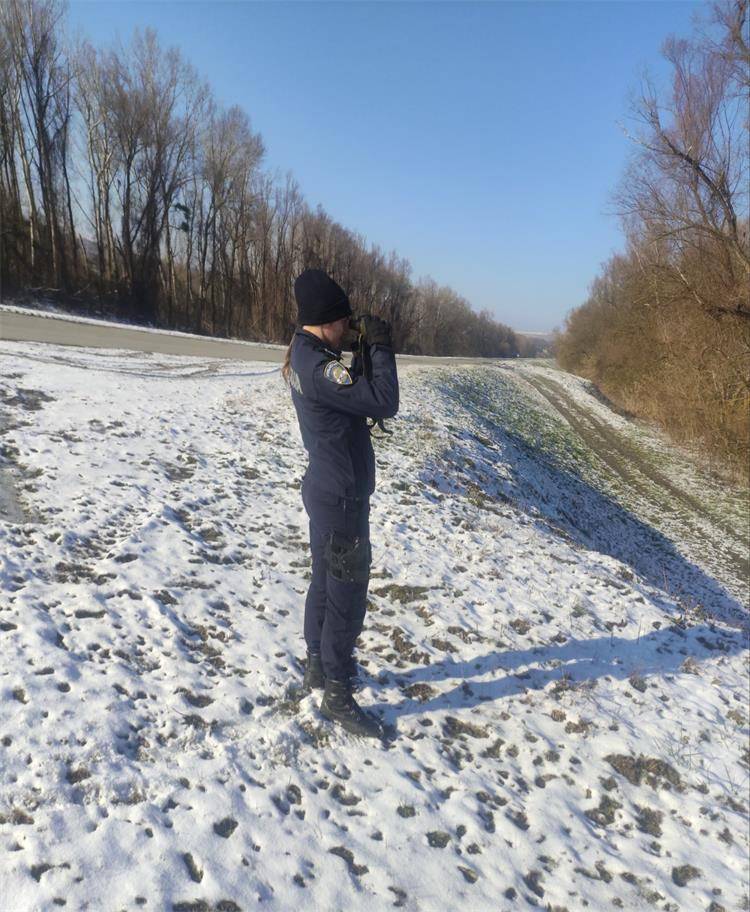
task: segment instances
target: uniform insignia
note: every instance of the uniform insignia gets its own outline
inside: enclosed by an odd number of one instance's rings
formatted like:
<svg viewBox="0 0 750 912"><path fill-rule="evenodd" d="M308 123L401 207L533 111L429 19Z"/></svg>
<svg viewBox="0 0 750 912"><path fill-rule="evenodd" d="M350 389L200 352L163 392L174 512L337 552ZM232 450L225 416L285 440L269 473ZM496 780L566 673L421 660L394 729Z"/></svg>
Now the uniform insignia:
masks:
<svg viewBox="0 0 750 912"><path fill-rule="evenodd" d="M289 380L290 384L299 394L303 394L301 383L298 375L294 369L290 368L289 376Z"/></svg>
<svg viewBox="0 0 750 912"><path fill-rule="evenodd" d="M340 385L351 385L353 381L346 367L338 361L332 360L326 364L324 371L324 376L329 380Z"/></svg>

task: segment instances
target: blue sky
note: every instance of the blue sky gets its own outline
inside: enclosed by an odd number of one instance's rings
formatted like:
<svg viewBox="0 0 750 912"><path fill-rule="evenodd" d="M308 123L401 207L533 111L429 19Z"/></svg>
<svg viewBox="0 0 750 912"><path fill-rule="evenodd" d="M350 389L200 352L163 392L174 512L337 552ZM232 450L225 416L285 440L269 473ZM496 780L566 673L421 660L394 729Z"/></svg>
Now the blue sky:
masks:
<svg viewBox="0 0 750 912"><path fill-rule="evenodd" d="M695 11L706 12L706 3L647 0L643 2L469 2L112 2L71 0L69 21L100 47L118 35L126 41L135 26L154 26L164 45L175 45L209 82L221 103L242 105L266 144L265 168L292 172L311 208L320 203L332 218L388 251L393 250L411 262L413 281L427 274L518 330L544 331L561 324L566 313L585 299L587 288L602 263L624 243L610 201L631 147L620 125L628 125L628 95L645 67L660 81L668 74L658 51L668 33L689 36Z"/></svg>

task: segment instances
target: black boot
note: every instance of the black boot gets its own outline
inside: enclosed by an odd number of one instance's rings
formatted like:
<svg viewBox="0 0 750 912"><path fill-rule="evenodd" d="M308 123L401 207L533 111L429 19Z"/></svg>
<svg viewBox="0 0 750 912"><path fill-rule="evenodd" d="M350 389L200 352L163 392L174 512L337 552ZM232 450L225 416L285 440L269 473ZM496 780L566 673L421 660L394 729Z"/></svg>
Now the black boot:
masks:
<svg viewBox="0 0 750 912"><path fill-rule="evenodd" d="M321 714L329 720L339 724L351 733L368 737L382 737L383 733L381 724L375 719L362 710L352 696L352 688L349 680L341 681L327 678L325 682L325 689L320 708Z"/></svg>
<svg viewBox="0 0 750 912"><path fill-rule="evenodd" d="M308 649L306 667L302 687L308 691L315 689L322 689L325 685L325 679L320 652L310 652Z"/></svg>
<svg viewBox="0 0 750 912"><path fill-rule="evenodd" d="M361 689L363 685L362 670L356 661L355 657L351 655L346 667L346 675L350 683L352 690L355 692Z"/></svg>

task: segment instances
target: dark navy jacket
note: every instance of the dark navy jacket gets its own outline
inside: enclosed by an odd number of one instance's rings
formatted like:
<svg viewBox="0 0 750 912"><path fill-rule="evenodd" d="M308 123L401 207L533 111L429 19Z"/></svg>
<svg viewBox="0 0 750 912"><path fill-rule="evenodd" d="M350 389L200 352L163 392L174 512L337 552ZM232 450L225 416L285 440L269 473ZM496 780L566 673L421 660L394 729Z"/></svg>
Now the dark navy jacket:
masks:
<svg viewBox="0 0 750 912"><path fill-rule="evenodd" d="M391 418L397 413L399 405L399 390L394 351L384 346L371 346L372 380L367 380L362 374L362 361L357 353L348 372L341 362L341 351L327 347L326 343L308 331L298 328L291 343L290 376L292 398L297 414L303 442L309 456L306 481L318 491L338 496L370 496L375 489L375 460L366 418Z"/></svg>

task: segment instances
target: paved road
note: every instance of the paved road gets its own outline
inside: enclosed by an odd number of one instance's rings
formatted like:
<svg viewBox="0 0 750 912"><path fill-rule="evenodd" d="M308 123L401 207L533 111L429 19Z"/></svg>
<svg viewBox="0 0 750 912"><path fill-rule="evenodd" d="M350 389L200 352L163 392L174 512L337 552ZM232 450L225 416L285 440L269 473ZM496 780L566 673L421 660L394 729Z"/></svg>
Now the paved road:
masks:
<svg viewBox="0 0 750 912"><path fill-rule="evenodd" d="M192 356L202 356L241 360L283 362L285 347L265 347L261 345L187 335L175 335L126 327L79 322L54 317L5 311L0 311L0 340L39 342L82 347L107 348ZM434 365L497 363L497 359L475 358L443 358L424 356L398 355L398 363L418 363Z"/></svg>

